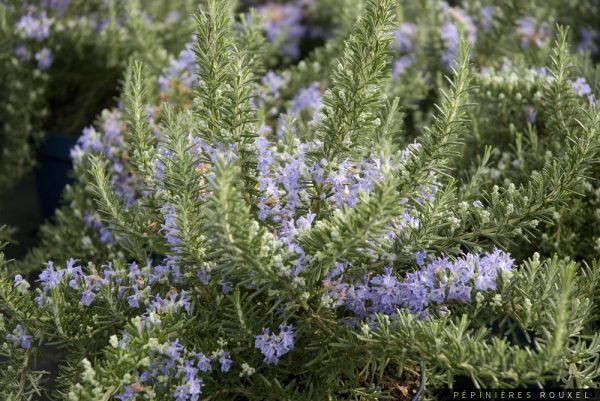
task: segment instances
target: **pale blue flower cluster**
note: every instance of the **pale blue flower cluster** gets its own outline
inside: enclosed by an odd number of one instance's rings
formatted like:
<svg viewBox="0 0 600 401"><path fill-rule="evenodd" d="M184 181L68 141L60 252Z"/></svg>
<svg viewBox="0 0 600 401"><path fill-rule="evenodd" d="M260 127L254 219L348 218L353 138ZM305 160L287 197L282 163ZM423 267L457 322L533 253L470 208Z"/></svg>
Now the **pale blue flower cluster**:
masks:
<svg viewBox="0 0 600 401"><path fill-rule="evenodd" d="M127 204L132 205L134 198L134 178L125 166L126 161L123 160L123 134L125 125L121 111L116 109L102 113L102 121L101 130L99 131L93 126L89 126L83 129L82 134L79 138L76 145L71 150L71 157L76 164L81 164L89 154L102 154L106 160L109 168L111 182L114 186L116 191ZM152 123L150 116L148 120Z"/></svg>
<svg viewBox="0 0 600 401"><path fill-rule="evenodd" d="M52 19L48 17L47 13L44 11L37 13L31 9L27 14L24 15L17 21L16 26L17 31L21 34L24 39L33 39L37 41L42 41L49 37L50 33L50 29L53 23Z"/></svg>
<svg viewBox="0 0 600 401"><path fill-rule="evenodd" d="M24 40L32 40L35 42L43 42L49 37L54 20L48 16L45 11L36 12L34 9L30 9L27 14L23 15L16 23L16 30ZM39 70L45 71L50 68L53 62L53 57L52 52L47 46L32 45L39 50L31 50L27 43L19 43L15 49L15 54L21 63L26 63L30 61L35 61Z"/></svg>
<svg viewBox="0 0 600 401"><path fill-rule="evenodd" d="M84 212L83 221L86 227L93 228L91 229L97 230L101 242L108 245L114 243L114 238L111 232L102 222L100 217L98 213L94 212L89 212Z"/></svg>
<svg viewBox="0 0 600 401"><path fill-rule="evenodd" d="M191 314L192 301L185 290L176 291L174 287L182 276L176 267L165 265L153 265L150 261L141 268L135 262L129 263L126 270L114 270L111 264L106 265L99 271L94 270L86 275L74 259L70 259L64 269L56 269L52 262L48 262L39 279L42 288L38 290L38 302L42 308L53 302L51 290L63 283L80 295L82 305L88 307L97 302L105 302L104 296L113 297L129 306L130 310L142 309L140 324L141 330L150 330L154 327L160 327L163 317L182 313ZM212 371L211 360L202 353L195 354L186 352L180 341L176 339L162 345L158 350L151 350L149 367L138 372L136 381L144 385L153 383L164 375L170 377L177 382L171 396L178 400L198 400L202 390L203 383L199 373ZM233 362L229 352L222 349L214 354L213 359L217 359L222 373L226 373L231 369ZM26 349L32 336L27 336L24 330L20 329L7 338ZM132 400L135 395L134 388L130 385L124 387L121 393L115 397L120 400ZM125 334L117 346L134 350L129 343L129 337ZM171 287L166 293L160 293L164 283L169 283Z"/></svg>
<svg viewBox="0 0 600 401"><path fill-rule="evenodd" d="M415 51L414 43L417 33L417 27L413 23L407 22L402 22L394 33L393 37L394 37L393 47L401 54L394 62L392 66L392 78L396 79L407 69L414 64L415 60L414 49Z"/></svg>
<svg viewBox="0 0 600 401"><path fill-rule="evenodd" d="M594 95L590 86L584 77L578 77L572 84L572 89L578 97L585 97L591 105L595 104L596 102Z"/></svg>
<svg viewBox="0 0 600 401"><path fill-rule="evenodd" d="M161 93L165 94L168 93L172 85L177 84L182 86L186 89L190 89L197 83L197 79L195 56L194 52L195 40L191 40L179 54L177 58L172 59L167 69L158 79L158 81Z"/></svg>
<svg viewBox="0 0 600 401"><path fill-rule="evenodd" d="M137 383L144 385L151 385L160 381L165 377L169 377L171 386L167 387L161 384L163 391L170 392L173 399L177 401L195 401L199 400L204 384L201 375L212 371L212 360L203 353L188 352L178 339L166 342L161 345L150 350L150 360L149 367L137 372ZM229 351L219 350L213 357L219 361L221 373L226 373L231 368L232 362ZM121 393L114 397L121 401L135 400L136 391L133 385L125 385ZM136 350L125 333L122 340L118 342L117 346L132 351Z"/></svg>
<svg viewBox="0 0 600 401"><path fill-rule="evenodd" d="M258 216L260 220L277 223L276 236L285 245L290 252L297 255L297 266L292 272L293 276L299 274L308 260L303 249L296 240L297 234L311 226L316 215L310 211L310 201L314 198L313 185L321 185L325 191L319 195L333 210L355 206L359 199L360 194L369 194L383 178L382 166L385 162L380 158L370 158L360 161L352 161L346 160L334 166L329 164L324 160L317 162L309 160L305 155L316 145L312 143L299 144L293 153L277 151L277 143L272 143L262 135L255 139L255 145L258 152L258 161L257 166L259 174L258 181L261 195L258 201Z"/></svg>
<svg viewBox="0 0 600 401"><path fill-rule="evenodd" d="M59 17L63 15L71 3L71 0L45 0L44 2L44 6L48 9L52 11L55 15L59 16Z"/></svg>
<svg viewBox="0 0 600 401"><path fill-rule="evenodd" d="M489 32L492 28L495 12L495 11L494 7L490 6L485 6L480 9L479 16L481 25L484 32Z"/></svg>
<svg viewBox="0 0 600 401"><path fill-rule="evenodd" d="M80 294L83 306L91 306L103 289L109 289L110 294L128 304L130 308L146 307L145 315L153 324L160 324L155 315L170 312L176 313L183 310L189 314L191 307L191 302L188 294L183 290L178 292L172 288L161 296L158 290L152 287L155 283L167 281L175 284L181 281L182 275L178 265L167 259L163 264L154 264L150 260L142 269L134 262L129 263L126 271L115 271L111 263L103 265L100 271L95 270L88 274L84 274L82 267L78 265L76 260L70 258L64 269L56 269L52 261L47 262L45 267L39 277L41 287L38 291L37 301L41 307L52 302L51 290L62 283L68 284L70 288Z"/></svg>
<svg viewBox="0 0 600 401"><path fill-rule="evenodd" d="M286 85L288 80L286 78L270 69L261 79L261 83L267 88L269 93L275 98L277 98L281 96L280 90Z"/></svg>
<svg viewBox="0 0 600 401"><path fill-rule="evenodd" d="M384 268L382 273L375 275L365 275L357 281L344 274L349 266L340 263L323 284L328 289L327 293L334 307L343 306L354 314L354 319L373 319L377 313L393 316L400 309L405 308L423 318L428 316L437 308L445 308L452 303L470 303L475 293L493 291L497 289L499 277L505 272L511 272L513 261L508 253L497 249L490 253L477 254L467 253L454 260L447 257L436 258L425 265L426 257L421 252L415 256L420 269L406 274L402 280L392 267Z"/></svg>
<svg viewBox="0 0 600 401"><path fill-rule="evenodd" d="M264 29L267 39L271 42L276 43L280 43L280 49L282 53L288 56L296 58L300 55L300 42L307 32L307 28L302 22L304 15L304 9L300 1L294 1L286 4L282 4L271 2L257 8L258 13L264 18Z"/></svg>
<svg viewBox="0 0 600 401"><path fill-rule="evenodd" d="M589 27L580 27L580 40L576 47L578 52L583 52L589 50L592 55L597 55L600 51L600 46L599 42L600 38L600 30Z"/></svg>
<svg viewBox="0 0 600 401"><path fill-rule="evenodd" d="M49 69L53 62L53 57L50 49L46 47L44 47L34 55L34 57L38 64L38 68L43 71Z"/></svg>
<svg viewBox="0 0 600 401"><path fill-rule="evenodd" d="M168 204L161 207L162 212L164 217L164 222L161 226L161 230L163 231L166 242L173 247L179 245L180 241L178 236L179 234L179 230L177 226L175 206Z"/></svg>
<svg viewBox="0 0 600 401"><path fill-rule="evenodd" d="M477 28L473 19L466 11L458 7L449 7L444 3L443 8L445 17L444 21L439 29L439 33L443 43L444 47L441 57L441 64L448 69L452 67L457 57L460 44L461 30L469 42L475 43L477 39Z"/></svg>
<svg viewBox="0 0 600 401"><path fill-rule="evenodd" d="M533 45L537 47L542 47L547 42L550 33L548 28L545 23L537 21L534 17L528 16L524 16L517 19L516 23L518 32L521 36L521 48L526 49Z"/></svg>
<svg viewBox="0 0 600 401"><path fill-rule="evenodd" d="M259 349L264 357L264 362L267 364L276 364L279 362L279 358L291 351L294 347L295 339L294 328L290 325L281 324L280 327L280 334L271 333L268 328L264 328L262 334L255 336L255 348Z"/></svg>
<svg viewBox="0 0 600 401"><path fill-rule="evenodd" d="M308 86L301 88L294 98L292 100L291 113L297 114L304 110L308 109L314 111L319 109L321 105L322 98L322 94L319 88L318 83L313 83Z"/></svg>

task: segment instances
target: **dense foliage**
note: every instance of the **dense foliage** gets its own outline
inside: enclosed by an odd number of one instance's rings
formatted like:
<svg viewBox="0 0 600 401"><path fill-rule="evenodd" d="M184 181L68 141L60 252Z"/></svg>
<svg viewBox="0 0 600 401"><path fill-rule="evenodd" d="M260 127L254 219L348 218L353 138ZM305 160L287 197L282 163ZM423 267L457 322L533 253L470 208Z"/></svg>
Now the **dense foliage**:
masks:
<svg viewBox="0 0 600 401"><path fill-rule="evenodd" d="M36 370L35 358L43 358L49 344L57 345L66 352L54 397L69 400L342 400L411 399L421 385L421 399L435 399L438 390L467 380L477 387L544 386L595 387L600 380L598 318L600 268L596 260L600 247L597 155L600 114L595 96L600 88L598 34L592 27L600 12L595 2L498 2L466 1L451 5L443 1L347 0L258 4L254 10L238 14L235 2L203 1L195 16L195 36L161 66L145 61L150 53L128 64L119 105L102 111L96 124L85 128L73 152L75 183L65 191L65 205L43 229L41 245L15 267L4 267L0 283L1 334L4 338L0 394L7 400L34 399L44 374ZM326 8L341 10L333 21L326 19Z"/></svg>

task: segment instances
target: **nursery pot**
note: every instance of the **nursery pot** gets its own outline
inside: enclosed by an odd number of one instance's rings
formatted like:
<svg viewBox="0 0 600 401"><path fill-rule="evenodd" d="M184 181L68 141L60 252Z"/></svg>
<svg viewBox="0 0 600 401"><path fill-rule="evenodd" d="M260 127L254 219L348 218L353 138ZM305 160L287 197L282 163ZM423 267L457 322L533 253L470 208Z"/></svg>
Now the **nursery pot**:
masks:
<svg viewBox="0 0 600 401"><path fill-rule="evenodd" d="M40 207L43 219L50 219L54 214L60 203L62 193L66 185L72 181L70 174L72 166L72 161L70 155L71 148L76 144L77 136L66 135L55 133L47 133L38 153L38 159L39 165L36 171L37 188Z"/></svg>

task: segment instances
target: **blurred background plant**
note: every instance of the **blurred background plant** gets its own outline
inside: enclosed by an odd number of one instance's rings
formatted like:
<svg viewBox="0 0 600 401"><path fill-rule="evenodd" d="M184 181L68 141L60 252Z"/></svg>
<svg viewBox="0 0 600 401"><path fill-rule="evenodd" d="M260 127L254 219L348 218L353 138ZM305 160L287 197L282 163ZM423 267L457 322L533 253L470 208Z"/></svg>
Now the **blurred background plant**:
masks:
<svg viewBox="0 0 600 401"><path fill-rule="evenodd" d="M145 60L150 68L160 69L167 60L168 54L181 48L191 35L193 25L190 16L196 6L195 1L187 0L163 2L151 1L102 1L51 0L37 2L7 1L0 5L2 37L2 90L5 95L0 103L0 119L2 126L0 141L0 190L7 191L39 161L38 180L44 219L51 216L66 181L69 168L68 154L82 128L91 122L102 109L115 105L124 69L130 57Z"/></svg>

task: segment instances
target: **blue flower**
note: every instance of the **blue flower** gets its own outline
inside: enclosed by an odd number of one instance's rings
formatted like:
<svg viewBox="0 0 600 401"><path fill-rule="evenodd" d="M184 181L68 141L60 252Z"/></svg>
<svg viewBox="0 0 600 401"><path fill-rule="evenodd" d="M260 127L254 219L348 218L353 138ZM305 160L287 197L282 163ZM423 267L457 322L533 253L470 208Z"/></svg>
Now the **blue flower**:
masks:
<svg viewBox="0 0 600 401"><path fill-rule="evenodd" d="M267 364L277 364L280 357L292 350L294 348L295 338L293 327L290 325L280 325L280 334L270 333L269 328L264 328L262 334L255 336L255 348L259 349L263 355L263 361Z"/></svg>
<svg viewBox="0 0 600 401"><path fill-rule="evenodd" d="M394 40L393 47L397 49L403 53L411 53L414 49L413 43L417 33L417 28L413 23L407 22L402 22L394 32Z"/></svg>
<svg viewBox="0 0 600 401"><path fill-rule="evenodd" d="M47 38L50 34L50 28L52 24L52 19L48 18L46 12L42 12L37 15L32 12L34 11L30 11L18 20L16 24L17 31L19 31L24 38L38 40L36 41L41 41Z"/></svg>
<svg viewBox="0 0 600 401"><path fill-rule="evenodd" d="M286 84L286 80L280 75L270 70L261 79L261 83L266 86L270 93L277 99L280 95L280 89Z"/></svg>
<svg viewBox="0 0 600 401"><path fill-rule="evenodd" d="M583 97L591 94L592 92L591 88L584 77L578 77L572 84L572 89L579 97Z"/></svg>
<svg viewBox="0 0 600 401"><path fill-rule="evenodd" d="M493 21L493 17L495 12L494 8L491 6L485 6L480 9L479 15L482 27L485 32L489 32L491 30Z"/></svg>
<svg viewBox="0 0 600 401"><path fill-rule="evenodd" d="M71 0L45 0L44 2L46 7L54 12L57 16L62 16L68 7L70 3Z"/></svg>
<svg viewBox="0 0 600 401"><path fill-rule="evenodd" d="M129 385L124 387L123 392L114 397L120 401L130 401L134 399L135 399L135 394L134 390L132 386Z"/></svg>
<svg viewBox="0 0 600 401"><path fill-rule="evenodd" d="M189 400L189 391L186 385L181 385L179 386L178 386L173 394L173 398L177 401L185 401Z"/></svg>
<svg viewBox="0 0 600 401"><path fill-rule="evenodd" d="M404 55L395 60L392 67L392 79L396 79L406 71L410 66L414 64L415 60L414 55Z"/></svg>
<svg viewBox="0 0 600 401"><path fill-rule="evenodd" d="M31 342L32 336L26 334L26 330L21 324L17 325L12 334L7 334L5 338L9 341L12 341L15 346L20 346L24 349L29 349L31 346Z"/></svg>
<svg viewBox="0 0 600 401"><path fill-rule="evenodd" d="M268 364L277 364L278 360L277 355L276 341L270 336L275 336L269 334L269 329L265 328L262 334L255 337L255 348L260 350L264 357L264 362Z"/></svg>
<svg viewBox="0 0 600 401"><path fill-rule="evenodd" d="M200 371L204 372L208 372L212 370L211 364L211 360L202 353L201 352L197 354L197 366Z"/></svg>
<svg viewBox="0 0 600 401"><path fill-rule="evenodd" d="M34 56L38 63L38 68L43 71L48 69L52 64L53 60L53 57L51 51L46 46L39 51Z"/></svg>
<svg viewBox="0 0 600 401"><path fill-rule="evenodd" d="M577 51L582 52L589 49L592 55L596 55L600 50L600 45L597 40L600 39L600 32L595 29L587 27L580 27L580 41L577 45Z"/></svg>
<svg viewBox="0 0 600 401"><path fill-rule="evenodd" d="M191 302L190 298L184 290L181 290L177 304L179 307L183 307L185 311L189 314L191 311Z"/></svg>
<svg viewBox="0 0 600 401"><path fill-rule="evenodd" d="M269 3L257 9L259 13L264 19L264 29L267 39L272 43L280 43L282 53L294 58L300 56L300 49L299 45L301 38L307 33L307 28L302 24L303 12L303 7L299 4L283 4Z"/></svg>
<svg viewBox="0 0 600 401"><path fill-rule="evenodd" d="M311 226L313 221L317 214L310 212L309 211L306 215L302 216L297 219L296 225L299 230L309 229Z"/></svg>
<svg viewBox="0 0 600 401"><path fill-rule="evenodd" d="M282 346L286 353L293 349L295 341L295 335L293 326L289 325L283 325L283 324L279 326L280 330L280 334L279 335Z"/></svg>
<svg viewBox="0 0 600 401"><path fill-rule="evenodd" d="M265 138L261 136L258 136L255 141L255 145L258 151L259 151L257 167L261 173L266 174L269 172L269 168L273 163L273 152L268 149L270 142Z"/></svg>
<svg viewBox="0 0 600 401"><path fill-rule="evenodd" d="M471 301L471 297L472 287L462 282L458 281L454 281L451 285L447 296L447 300L455 300L463 303L467 303Z"/></svg>
<svg viewBox="0 0 600 401"><path fill-rule="evenodd" d="M127 299L128 303L131 308L139 308L140 291L138 290L138 286L135 284L131 287L134 292L133 294L127 297Z"/></svg>
<svg viewBox="0 0 600 401"><path fill-rule="evenodd" d="M169 93L170 85L174 82L181 84L184 88L189 89L193 87L197 83L198 79L196 71L197 66L196 65L194 50L195 41L193 40L186 44L184 49L179 53L178 57L172 60L164 73L158 79L161 93Z"/></svg>
<svg viewBox="0 0 600 401"><path fill-rule="evenodd" d="M173 205L167 204L162 207L161 211L164 217L164 224L161 225L161 228L164 233L164 236L167 241L167 243L173 246L179 245L180 242L179 237L179 230L177 224L176 210Z"/></svg>
<svg viewBox="0 0 600 401"><path fill-rule="evenodd" d="M538 23L536 19L530 16L524 16L517 19L517 30L521 35L521 47L526 50L532 44L538 47L542 47L549 35L549 31L545 24Z"/></svg>
<svg viewBox="0 0 600 401"><path fill-rule="evenodd" d="M38 281L41 282L42 288L45 293L50 290L60 283L64 272L55 270L52 261L48 261L45 268L40 275Z"/></svg>
<svg viewBox="0 0 600 401"><path fill-rule="evenodd" d="M223 351L221 351L219 355L219 360L221 372L225 373L229 371L231 367L232 363L231 357L229 352Z"/></svg>
<svg viewBox="0 0 600 401"><path fill-rule="evenodd" d="M417 265L422 266L424 265L427 254L425 251L418 251L414 253L415 263L416 261Z"/></svg>
<svg viewBox="0 0 600 401"><path fill-rule="evenodd" d="M228 294L233 290L232 283L224 277L220 280L219 285L223 294Z"/></svg>
<svg viewBox="0 0 600 401"><path fill-rule="evenodd" d="M448 21L443 23L440 29L440 35L444 43L445 52L442 55L442 64L447 67L450 66L451 63L456 57L460 41L459 31L455 23Z"/></svg>
<svg viewBox="0 0 600 401"><path fill-rule="evenodd" d="M384 313L390 315L395 313L395 311L400 303L400 289L398 281L394 275L393 277L391 268L384 268L384 274L378 275L371 279L371 286L370 299L372 303L372 309L380 313Z"/></svg>
<svg viewBox="0 0 600 401"><path fill-rule="evenodd" d="M85 306L89 306L94 301L95 297L95 293L89 289L88 289L84 291L81 296L81 303Z"/></svg>
<svg viewBox="0 0 600 401"><path fill-rule="evenodd" d="M105 244L109 245L114 243L114 239L112 234L106 227L102 227L100 228L99 229L100 241Z"/></svg>
<svg viewBox="0 0 600 401"><path fill-rule="evenodd" d="M16 276L15 274L13 288L18 286L23 280L23 279L22 275L18 274Z"/></svg>
<svg viewBox="0 0 600 401"><path fill-rule="evenodd" d="M26 44L22 43L15 48L15 54L20 62L23 63L28 62L31 58L31 53L28 48Z"/></svg>
<svg viewBox="0 0 600 401"><path fill-rule="evenodd" d="M200 395L202 391L203 381L199 378L196 377L189 379L186 385L188 389L188 392L191 396L191 401L195 401L199 399L199 395Z"/></svg>
<svg viewBox="0 0 600 401"><path fill-rule="evenodd" d="M468 42L475 43L477 38L477 29L472 19L463 9L456 7L446 7L446 19L438 30L444 46L444 50L441 57L441 63L446 68L450 68L455 61L458 53L460 42L460 30L464 30Z"/></svg>
<svg viewBox="0 0 600 401"><path fill-rule="evenodd" d="M317 110L321 107L322 96L317 83L313 83L308 86L301 88L294 98L292 100L292 105L291 109L292 113L297 114L304 110Z"/></svg>
<svg viewBox="0 0 600 401"><path fill-rule="evenodd" d="M428 316L430 306L453 302L464 303L471 302L474 292L484 292L496 289L499 273L512 270L513 261L508 253L496 249L492 253L482 254L466 254L453 261L445 257L435 259L425 266L425 255L417 253L423 260L418 260L419 270L407 274L402 282L393 273L392 268L385 268L383 273L369 279L366 275L357 283L343 283L343 269L337 269L336 273L329 276L326 285L328 289L327 294L333 299L332 307L343 305L359 319L367 317L374 318L375 312L393 316L397 309L404 308L422 317ZM259 344L266 345L267 338L264 332ZM331 281L335 276L339 276L336 283L332 286Z"/></svg>

